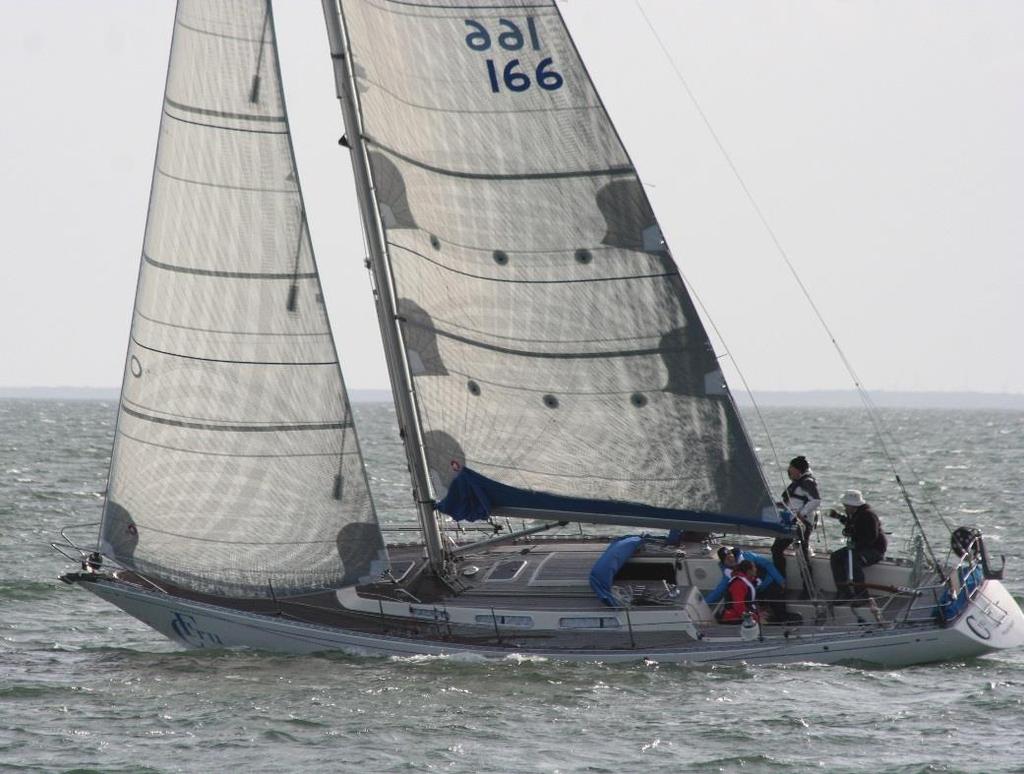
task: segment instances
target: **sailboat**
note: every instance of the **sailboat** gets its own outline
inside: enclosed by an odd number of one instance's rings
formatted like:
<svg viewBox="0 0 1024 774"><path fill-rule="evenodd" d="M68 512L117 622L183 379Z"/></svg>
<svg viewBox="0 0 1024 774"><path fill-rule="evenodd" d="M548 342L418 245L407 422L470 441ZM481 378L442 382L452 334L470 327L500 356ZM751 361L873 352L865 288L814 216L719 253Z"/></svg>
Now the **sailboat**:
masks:
<svg viewBox="0 0 1024 774"><path fill-rule="evenodd" d="M331 650L373 655L524 655L570 660L762 663L855 661L892 666L975 656L1024 643L1024 617L974 531L943 559L919 530L911 558L883 560L865 572L878 604L866 624L853 606L838 604L827 555L789 550L785 568L811 594L787 600L794 617L737 627L719 623L704 597L722 575L715 552L725 534L754 551L758 539L793 536L792 517L773 497L707 335L631 162L553 0L323 0L329 47L357 189L376 306L422 539L410 544L386 546L373 503L320 283L289 133L271 5L267 0L178 0L147 224L102 521L95 546L68 537L54 545L82 567L63 576L189 648L245 647L297 653ZM490 524L490 533L452 531L449 518ZM601 536L592 525L632 529L631 538Z"/></svg>

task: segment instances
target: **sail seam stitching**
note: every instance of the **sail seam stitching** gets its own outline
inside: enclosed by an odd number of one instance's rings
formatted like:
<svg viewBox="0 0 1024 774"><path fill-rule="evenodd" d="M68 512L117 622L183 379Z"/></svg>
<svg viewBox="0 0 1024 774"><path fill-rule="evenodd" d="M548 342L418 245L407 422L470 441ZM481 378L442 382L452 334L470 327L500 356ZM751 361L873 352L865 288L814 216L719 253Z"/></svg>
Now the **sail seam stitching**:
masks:
<svg viewBox="0 0 1024 774"><path fill-rule="evenodd" d="M243 425L229 425L195 422L189 422L154 416L137 411L122 404L122 411L130 416L150 422L189 429L235 432L282 432L316 430L344 429L352 426L351 422L315 423L260 425L247 424Z"/></svg>
<svg viewBox="0 0 1024 774"><path fill-rule="evenodd" d="M297 189L262 188L249 186L243 186L203 181L177 176L158 168L157 172L163 177L183 183L226 190L232 190L261 193L291 194L294 195L298 193Z"/></svg>
<svg viewBox="0 0 1024 774"><path fill-rule="evenodd" d="M243 365L264 365L287 366L320 366L337 365L337 360L325 361L253 361L210 358L167 351L162 350L142 344L136 337L131 336L132 343L141 348L151 352L177 358L209 362Z"/></svg>
<svg viewBox="0 0 1024 774"><path fill-rule="evenodd" d="M192 26L178 20L176 24L181 27L195 33L228 40L268 45L276 44L276 39L272 39L264 42L257 38L251 38L225 34Z"/></svg>
<svg viewBox="0 0 1024 774"><path fill-rule="evenodd" d="M633 166L618 166L597 170L574 170L563 172L548 172L500 174L481 173L446 169L428 164L400 153L364 135L363 140L378 149L387 153L392 156L425 170L446 176L466 179L481 180L546 180L597 177L609 177L625 175L636 175Z"/></svg>
<svg viewBox="0 0 1024 774"><path fill-rule="evenodd" d="M172 100L168 97L165 97L165 103L173 108L201 115L223 118L262 122L287 122L287 116L267 116L256 114L244 114L221 111L189 105Z"/></svg>
<svg viewBox="0 0 1024 774"><path fill-rule="evenodd" d="M204 269L188 267L161 262L144 253L143 258L148 264L164 270L201 276L238 279L277 280L312 279L318 276L316 272L300 273L271 273L249 272L232 272L221 270Z"/></svg>
<svg viewBox="0 0 1024 774"><path fill-rule="evenodd" d="M272 337L322 337L330 335L327 331L313 332L274 332L252 331L238 331L214 329L183 325L157 319L136 310L137 316L151 323L172 328L197 332L225 335Z"/></svg>
<svg viewBox="0 0 1024 774"><path fill-rule="evenodd" d="M519 284L561 284L592 283L673 277L676 273L656 273L650 274L568 279L543 280L525 279L510 279L477 275L456 269L434 260L428 256L413 249L393 242L388 241L389 245L417 256L434 265L447 271L467 277L486 281Z"/></svg>
<svg viewBox="0 0 1024 774"><path fill-rule="evenodd" d="M117 434L134 442L153 447L179 452L203 456L222 457L244 459L261 459L265 458L278 459L321 457L336 458L340 456L350 456L359 455L358 451L306 453L280 454L240 454L220 452L212 452L158 443L141 438L119 430Z"/></svg>
<svg viewBox="0 0 1024 774"><path fill-rule="evenodd" d="M451 339L476 347L507 354L548 359L593 359L642 356L664 354L670 352L685 352L685 348L675 347L655 347L639 349L590 352L568 352L564 353L521 350L490 344L426 325L422 323L404 318L403 323L434 333L439 336Z"/></svg>
<svg viewBox="0 0 1024 774"><path fill-rule="evenodd" d="M232 127L187 120L186 119L176 116L164 109L163 114L173 120L190 125L208 128L245 133L256 134L288 135L288 130L281 131L273 130L265 130L249 129L237 127Z"/></svg>

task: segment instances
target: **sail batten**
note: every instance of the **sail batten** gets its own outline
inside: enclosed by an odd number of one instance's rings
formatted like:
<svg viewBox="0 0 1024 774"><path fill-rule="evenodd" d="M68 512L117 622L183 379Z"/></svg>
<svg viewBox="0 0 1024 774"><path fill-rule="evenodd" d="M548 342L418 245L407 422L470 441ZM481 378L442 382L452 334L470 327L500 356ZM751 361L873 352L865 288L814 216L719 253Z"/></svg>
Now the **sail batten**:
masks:
<svg viewBox="0 0 1024 774"><path fill-rule="evenodd" d="M601 102L554 2L407 3L341 0L360 115L358 129L368 156L403 350L397 355L408 362L413 396L428 476L438 500L444 498L456 474L469 467L498 485L523 493L521 507L539 514L546 498L558 503L556 519L575 512L577 520L641 525L726 524L768 534L785 532L704 328L665 241L638 175Z"/></svg>
<svg viewBox="0 0 1024 774"><path fill-rule="evenodd" d="M287 123L287 116L283 115L265 115L249 113L234 113L209 109L177 102L165 97L165 104L173 108L201 115L213 116L223 118L228 118L246 121L271 122L276 122Z"/></svg>
<svg viewBox="0 0 1024 774"><path fill-rule="evenodd" d="M270 6L266 0L179 0L131 333L100 538L101 549L122 564L164 582L205 593L249 597L299 594L356 583L377 571L387 559L370 494L322 294L291 145Z"/></svg>
<svg viewBox="0 0 1024 774"><path fill-rule="evenodd" d="M408 163L420 169L446 176L473 180L494 181L511 180L555 180L588 177L613 177L623 175L634 175L635 171L629 166L621 166L593 169L569 169L558 171L488 173L437 167L421 160L405 155L376 141L371 137L365 137L366 142L381 151L385 152L390 156Z"/></svg>

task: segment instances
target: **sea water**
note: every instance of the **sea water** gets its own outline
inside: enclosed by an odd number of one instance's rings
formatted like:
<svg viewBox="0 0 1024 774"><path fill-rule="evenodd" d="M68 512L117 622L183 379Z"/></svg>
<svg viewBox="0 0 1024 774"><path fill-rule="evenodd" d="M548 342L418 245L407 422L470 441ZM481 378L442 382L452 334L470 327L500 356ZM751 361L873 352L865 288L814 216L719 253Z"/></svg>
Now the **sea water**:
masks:
<svg viewBox="0 0 1024 774"><path fill-rule="evenodd" d="M963 772L1024 771L1024 652L894 670L803 664L776 667L572 664L520 658L494 663L474 659L287 656L239 651L186 651L81 589L59 583L57 575L73 566L47 547L64 526L97 522L113 433L114 402L6 400L0 406L0 771L77 771L610 772L744 771ZM1007 585L1019 598L1024 592L1024 412L889 410L880 413L888 434L883 447L868 416L853 410L763 409L771 445L756 415L746 412L753 439L778 490L784 481L775 460L805 453L814 465L827 504L837 501L845 488L860 488L877 507L896 551L905 547L912 519L893 484L892 458L925 519L981 526L996 564L1005 553ZM408 483L391 407L381 404L356 405L359 433L381 521L388 529L414 523Z"/></svg>

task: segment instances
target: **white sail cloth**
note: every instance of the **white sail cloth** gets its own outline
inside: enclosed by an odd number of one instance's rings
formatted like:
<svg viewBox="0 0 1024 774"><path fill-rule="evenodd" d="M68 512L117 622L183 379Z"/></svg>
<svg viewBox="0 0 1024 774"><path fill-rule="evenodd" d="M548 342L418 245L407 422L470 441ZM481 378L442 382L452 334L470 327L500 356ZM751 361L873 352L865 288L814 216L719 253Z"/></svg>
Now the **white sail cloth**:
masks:
<svg viewBox="0 0 1024 774"><path fill-rule="evenodd" d="M195 590L238 596L284 595L340 586L369 574L373 561L386 559L322 297L292 152L269 2L262 0L180 0L177 12L145 240L101 536L103 550L130 567Z"/></svg>
<svg viewBox="0 0 1024 774"><path fill-rule="evenodd" d="M524 491L778 522L778 518L705 331L667 248L640 181L604 109L553 1L341 0L370 164L396 290L397 304L433 484L439 497L462 466Z"/></svg>

